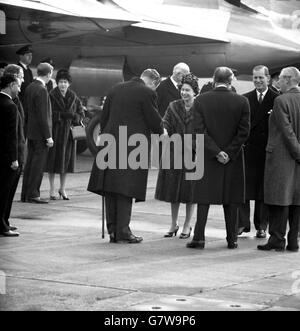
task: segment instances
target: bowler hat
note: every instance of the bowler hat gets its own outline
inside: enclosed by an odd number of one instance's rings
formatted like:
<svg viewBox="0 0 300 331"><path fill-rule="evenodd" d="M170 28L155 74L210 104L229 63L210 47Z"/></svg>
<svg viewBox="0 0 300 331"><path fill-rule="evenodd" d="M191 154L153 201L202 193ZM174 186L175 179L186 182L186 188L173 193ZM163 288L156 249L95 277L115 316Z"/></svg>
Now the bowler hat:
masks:
<svg viewBox="0 0 300 331"><path fill-rule="evenodd" d="M33 53L33 51L30 45L27 45L19 49L16 53L18 55L24 55L29 53Z"/></svg>

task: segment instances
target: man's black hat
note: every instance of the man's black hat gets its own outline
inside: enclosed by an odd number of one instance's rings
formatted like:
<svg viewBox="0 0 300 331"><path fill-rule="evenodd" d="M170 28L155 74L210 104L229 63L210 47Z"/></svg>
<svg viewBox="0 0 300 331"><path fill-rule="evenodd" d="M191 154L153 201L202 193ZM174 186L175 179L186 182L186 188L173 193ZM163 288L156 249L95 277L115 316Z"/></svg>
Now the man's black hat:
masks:
<svg viewBox="0 0 300 331"><path fill-rule="evenodd" d="M27 45L19 49L16 53L18 55L24 55L29 53L33 53L33 51L30 45Z"/></svg>

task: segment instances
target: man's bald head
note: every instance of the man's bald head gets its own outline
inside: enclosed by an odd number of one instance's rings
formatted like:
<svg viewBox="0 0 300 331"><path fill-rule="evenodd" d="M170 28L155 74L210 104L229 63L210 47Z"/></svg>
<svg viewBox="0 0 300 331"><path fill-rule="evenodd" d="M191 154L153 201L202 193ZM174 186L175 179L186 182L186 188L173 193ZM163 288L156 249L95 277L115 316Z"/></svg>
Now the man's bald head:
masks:
<svg viewBox="0 0 300 331"><path fill-rule="evenodd" d="M300 71L295 67L287 67L282 70L280 75L279 78L280 79L279 82L281 89L282 92L285 93L291 89L298 86L300 83Z"/></svg>
<svg viewBox="0 0 300 331"><path fill-rule="evenodd" d="M183 77L184 77L189 74L190 74L190 70L189 66L185 63L179 63L174 67L173 72L172 78L175 80L177 84L181 84Z"/></svg>

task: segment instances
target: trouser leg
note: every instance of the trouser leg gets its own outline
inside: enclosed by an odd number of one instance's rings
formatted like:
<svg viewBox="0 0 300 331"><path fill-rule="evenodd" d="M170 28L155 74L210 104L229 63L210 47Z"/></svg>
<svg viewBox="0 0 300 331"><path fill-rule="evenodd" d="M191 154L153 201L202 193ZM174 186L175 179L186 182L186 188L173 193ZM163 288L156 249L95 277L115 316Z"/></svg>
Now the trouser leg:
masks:
<svg viewBox="0 0 300 331"><path fill-rule="evenodd" d="M250 201L248 201L244 204L240 205L238 215L238 227L241 228L245 228L246 231L250 231L251 230L250 211Z"/></svg>
<svg viewBox="0 0 300 331"><path fill-rule="evenodd" d="M263 201L262 201L256 200L258 201L255 201L254 220L255 227L257 231L262 230L266 231L268 227L269 221L269 215L267 206L265 205Z"/></svg>
<svg viewBox="0 0 300 331"><path fill-rule="evenodd" d="M32 172L33 160L34 152L32 144L30 141L28 141L27 146L27 160L25 164L23 176L22 189L21 197L21 201L24 202L28 199L28 191L30 180L30 175Z"/></svg>
<svg viewBox="0 0 300 331"><path fill-rule="evenodd" d="M235 204L232 204L228 205L223 205L224 211L226 225L227 237L227 242L230 244L236 243L238 239L238 221L237 223L238 215L239 205Z"/></svg>
<svg viewBox="0 0 300 331"><path fill-rule="evenodd" d="M28 171L26 174L27 178L26 182L27 186L27 192L26 197L27 199L36 198L40 197L40 188L42 181L44 173L45 164L47 159L48 152L48 148L45 143L46 142L40 141L29 141L30 154L30 158L31 164L29 164Z"/></svg>
<svg viewBox="0 0 300 331"><path fill-rule="evenodd" d="M105 194L106 215L106 219L107 229L110 236L114 236L115 238L116 228L116 220L117 222L116 215L117 206L116 201L116 196L112 194L108 193Z"/></svg>
<svg viewBox="0 0 300 331"><path fill-rule="evenodd" d="M199 242L199 241L204 242L205 242L205 230L207 222L208 216L209 211L210 207L209 205L203 205L199 204L198 206L197 213L197 220L194 233L194 237L193 240Z"/></svg>
<svg viewBox="0 0 300 331"><path fill-rule="evenodd" d="M117 213L116 217L117 221L116 223L117 229L116 228L117 238L118 240L123 239L129 239L132 234L132 233L130 229L130 224L132 212L132 208L133 200L134 199L120 195L117 195L116 201L117 205Z"/></svg>
<svg viewBox="0 0 300 331"><path fill-rule="evenodd" d="M21 167L16 171L14 172L11 181L11 188L8 194L7 202L4 213L4 219L8 227L10 226L9 220L11 213L13 202L17 189L20 178L22 172L22 168Z"/></svg>
<svg viewBox="0 0 300 331"><path fill-rule="evenodd" d="M5 220L5 216L6 206L8 205L8 201L9 193L11 189L12 185L12 178L13 180L15 174L13 170L8 167L7 168L1 169L0 170L0 233L6 232L10 230L8 225Z"/></svg>
<svg viewBox="0 0 300 331"><path fill-rule="evenodd" d="M300 215L300 206L290 206L289 215L289 222L290 230L288 236L288 244L292 249L296 249L299 248L299 240L298 235L299 235Z"/></svg>
<svg viewBox="0 0 300 331"><path fill-rule="evenodd" d="M286 239L285 239L289 214L289 207L275 206L269 206L269 222L270 220L269 229L270 236L269 243L272 245L276 247L285 247L286 243Z"/></svg>

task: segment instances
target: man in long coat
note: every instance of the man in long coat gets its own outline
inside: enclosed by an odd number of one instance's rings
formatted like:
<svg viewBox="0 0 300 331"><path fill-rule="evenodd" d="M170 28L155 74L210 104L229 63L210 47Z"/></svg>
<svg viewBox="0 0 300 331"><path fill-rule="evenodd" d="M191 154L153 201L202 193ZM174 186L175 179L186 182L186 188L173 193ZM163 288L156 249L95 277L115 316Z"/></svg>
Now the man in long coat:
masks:
<svg viewBox="0 0 300 331"><path fill-rule="evenodd" d="M16 237L20 235L11 229L9 225L6 221L6 215L7 205L9 204L10 196L10 192L12 189L15 172L19 169L18 156L18 110L13 100L17 95L20 90L21 85L21 81L13 75L5 75L0 80L0 107L1 111L0 126L0 235L8 237Z"/></svg>
<svg viewBox="0 0 300 331"><path fill-rule="evenodd" d="M156 70L148 69L142 74L141 78L136 78L128 82L122 83L113 88L107 97L100 123L102 130L102 134L109 134L113 136L116 141L116 150L119 154L119 147L121 143L128 144L128 141L120 141L119 132L120 127L126 127L128 138L133 135L138 134L143 135L149 143L151 131L157 134L163 134L162 120L158 112L157 105L157 96L154 90L157 86L160 80L160 76ZM111 241L112 242L140 243L143 239L133 235L129 227L131 219L132 205L133 199L140 201L146 201L146 194L148 174L148 169L131 169L130 166L122 167L118 163L116 169L108 168L105 170L99 168L96 160L92 171L88 188L90 192L105 196L107 216L107 226ZM127 159L133 149L128 147L127 153L125 152Z"/></svg>
<svg viewBox="0 0 300 331"><path fill-rule="evenodd" d="M234 75L231 69L223 67L216 69L214 77L216 88L212 91L199 96L196 100L194 106L194 116L195 134L205 134L204 172L204 176L202 180L195 182L194 195L193 202L198 204L198 209L197 222L194 237L192 242L188 243L187 248L198 248L203 249L205 245L205 230L210 204L223 205L224 209L227 233L228 248L233 249L237 248L237 220L238 206L245 202L245 180L243 150L243 145L249 136L250 126L250 112L248 100L244 97L238 95L230 90L230 86Z"/></svg>
<svg viewBox="0 0 300 331"><path fill-rule="evenodd" d="M52 112L50 98L46 86L47 83L51 78L53 72L53 68L50 64L42 63L37 67L38 76L36 80L30 84L26 90L24 108L27 109L28 119L28 156L24 171L23 183L22 187L21 200L25 202L41 204L45 204L49 202L40 198L40 188L42 181L49 148L52 148L54 143L52 137Z"/></svg>
<svg viewBox="0 0 300 331"><path fill-rule="evenodd" d="M286 233L288 220L290 227L287 250L297 252L299 248L298 238L300 217L300 89L298 85L300 82L300 73L298 69L291 67L283 69L280 75L280 84L281 90L284 94L277 98L275 101L274 109L270 118L270 129L268 142L265 175L265 203L269 206L270 224L269 231L271 236L268 243L263 246L258 246L258 250L284 250L286 245Z"/></svg>
<svg viewBox="0 0 300 331"><path fill-rule="evenodd" d="M178 63L173 69L173 74L162 82L157 89L158 100L158 104L159 112L163 118L171 102L181 99L181 96L179 87L181 86L182 78L190 73L190 69L188 65L184 63Z"/></svg>
<svg viewBox="0 0 300 331"><path fill-rule="evenodd" d="M239 210L239 235L243 232L250 232L251 228L250 213L250 200L255 201L254 220L255 227L257 232L256 237L262 239L266 238L266 232L268 225L268 210L264 203L264 196L263 192L266 151L265 151L267 144L269 128L269 117L274 105L274 101L279 94L275 92L268 87L270 79L269 70L266 66L258 66L253 69L253 81L255 86L254 90L244 96L249 100L251 113L251 129L249 138L246 143L245 150L246 184L246 202Z"/></svg>

